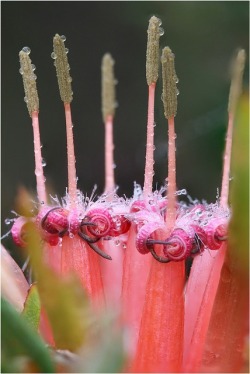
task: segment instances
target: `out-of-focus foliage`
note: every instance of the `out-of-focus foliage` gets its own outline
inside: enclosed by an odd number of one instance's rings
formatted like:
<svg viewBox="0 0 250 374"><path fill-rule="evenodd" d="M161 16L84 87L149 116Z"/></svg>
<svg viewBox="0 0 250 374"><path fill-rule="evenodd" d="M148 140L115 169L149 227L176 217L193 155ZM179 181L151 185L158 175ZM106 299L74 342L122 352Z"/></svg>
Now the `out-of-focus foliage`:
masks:
<svg viewBox="0 0 250 374"><path fill-rule="evenodd" d="M232 251L235 257L234 261L239 265L239 270L243 272L243 275L248 276L249 262L249 103L248 96L244 95L239 104L234 131L233 141L231 174L233 178L230 198L232 205L232 218L230 224L230 229L229 246L235 250Z"/></svg>
<svg viewBox="0 0 250 374"><path fill-rule="evenodd" d="M1 372L11 373L28 372L28 367L33 367L34 372L49 373L54 373L54 366L51 359L50 354L45 344L34 330L34 329L27 320L18 314L10 304L5 300L1 298L1 324L2 346L2 363Z"/></svg>
<svg viewBox="0 0 250 374"><path fill-rule="evenodd" d="M39 325L41 308L40 299L38 292L37 287L34 283L30 288L24 305L24 309L22 313L23 317L24 316L31 326L33 326L35 330L37 330Z"/></svg>

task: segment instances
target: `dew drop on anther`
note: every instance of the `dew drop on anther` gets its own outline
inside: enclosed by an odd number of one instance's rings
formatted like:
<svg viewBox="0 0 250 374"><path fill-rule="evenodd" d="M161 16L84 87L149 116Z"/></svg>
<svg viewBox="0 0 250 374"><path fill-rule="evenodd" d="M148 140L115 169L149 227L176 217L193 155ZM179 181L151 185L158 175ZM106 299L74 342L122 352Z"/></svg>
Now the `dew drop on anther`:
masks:
<svg viewBox="0 0 250 374"><path fill-rule="evenodd" d="M23 71L20 67L19 72L22 76L23 75Z"/></svg>
<svg viewBox="0 0 250 374"><path fill-rule="evenodd" d="M36 68L37 67L33 64L31 64L31 67L34 72Z"/></svg>
<svg viewBox="0 0 250 374"><path fill-rule="evenodd" d="M65 48L65 53L68 54L69 53L69 49L67 48Z"/></svg>
<svg viewBox="0 0 250 374"><path fill-rule="evenodd" d="M7 225L11 224L12 220L10 219L5 219L5 224Z"/></svg>
<svg viewBox="0 0 250 374"><path fill-rule="evenodd" d="M32 50L28 47L26 46L22 48L22 51L29 55L31 51Z"/></svg>
<svg viewBox="0 0 250 374"><path fill-rule="evenodd" d="M42 166L45 167L46 166L46 162L45 159L42 159Z"/></svg>
<svg viewBox="0 0 250 374"><path fill-rule="evenodd" d="M164 29L161 27L159 27L159 34L160 36L164 35Z"/></svg>
<svg viewBox="0 0 250 374"><path fill-rule="evenodd" d="M55 52L52 52L51 54L51 58L54 59L58 58L57 57L57 54L56 56Z"/></svg>
<svg viewBox="0 0 250 374"><path fill-rule="evenodd" d="M66 36L65 35L61 35L60 37L63 42L67 41L66 40Z"/></svg>
<svg viewBox="0 0 250 374"><path fill-rule="evenodd" d="M178 96L180 92L178 91L180 90L176 90L176 95Z"/></svg>
<svg viewBox="0 0 250 374"><path fill-rule="evenodd" d="M28 99L25 95L24 100L24 102L28 103Z"/></svg>

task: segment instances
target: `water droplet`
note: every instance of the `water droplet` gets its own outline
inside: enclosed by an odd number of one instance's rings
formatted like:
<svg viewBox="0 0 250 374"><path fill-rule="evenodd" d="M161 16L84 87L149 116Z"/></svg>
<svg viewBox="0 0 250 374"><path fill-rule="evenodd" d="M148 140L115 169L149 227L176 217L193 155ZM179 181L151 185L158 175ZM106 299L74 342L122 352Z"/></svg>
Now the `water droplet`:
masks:
<svg viewBox="0 0 250 374"><path fill-rule="evenodd" d="M67 78L67 82L70 83L72 82L72 77L68 77L70 78Z"/></svg>
<svg viewBox="0 0 250 374"><path fill-rule="evenodd" d="M43 205L45 204L44 201L41 201L40 204Z"/></svg>
<svg viewBox="0 0 250 374"><path fill-rule="evenodd" d="M63 42L67 41L66 40L66 36L65 35L61 35L60 37Z"/></svg>
<svg viewBox="0 0 250 374"><path fill-rule="evenodd" d="M177 76L175 79L175 83L179 83L179 80Z"/></svg>
<svg viewBox="0 0 250 374"><path fill-rule="evenodd" d="M42 166L45 167L46 166L46 162L45 159L42 159Z"/></svg>
<svg viewBox="0 0 250 374"><path fill-rule="evenodd" d="M162 24L162 20L159 18L158 17L159 26L163 25Z"/></svg>
<svg viewBox="0 0 250 374"><path fill-rule="evenodd" d="M11 224L12 220L10 219L5 219L5 224L7 225Z"/></svg>
<svg viewBox="0 0 250 374"><path fill-rule="evenodd" d="M115 243L116 246L119 246L120 244L120 240L116 240Z"/></svg>
<svg viewBox="0 0 250 374"><path fill-rule="evenodd" d="M114 163L112 166L114 170L117 166L115 163Z"/></svg>
<svg viewBox="0 0 250 374"><path fill-rule="evenodd" d="M37 77L34 73L31 77L31 80L36 80L37 78Z"/></svg>
<svg viewBox="0 0 250 374"><path fill-rule="evenodd" d="M23 75L23 71L20 67L19 72L22 76Z"/></svg>
<svg viewBox="0 0 250 374"><path fill-rule="evenodd" d="M37 67L33 64L31 64L31 67L34 72L36 68Z"/></svg>
<svg viewBox="0 0 250 374"><path fill-rule="evenodd" d="M153 127L156 127L156 123L154 121Z"/></svg>
<svg viewBox="0 0 250 374"><path fill-rule="evenodd" d="M176 93L177 97L178 96L180 92L179 91L177 88Z"/></svg>
<svg viewBox="0 0 250 374"><path fill-rule="evenodd" d="M26 46L22 48L22 51L29 55L31 51L32 50L28 47Z"/></svg>
<svg viewBox="0 0 250 374"><path fill-rule="evenodd" d="M43 147L42 143L40 146L41 150Z"/></svg>
<svg viewBox="0 0 250 374"><path fill-rule="evenodd" d="M74 238L74 234L72 233L70 233L69 236L70 238Z"/></svg>
<svg viewBox="0 0 250 374"><path fill-rule="evenodd" d="M65 48L65 53L68 54L69 53L69 49L67 48Z"/></svg>
<svg viewBox="0 0 250 374"><path fill-rule="evenodd" d="M123 249L126 249L127 247L128 246L124 243L122 246Z"/></svg>
<svg viewBox="0 0 250 374"><path fill-rule="evenodd" d="M159 27L159 34L160 36L164 35L164 29L161 27Z"/></svg>
<svg viewBox="0 0 250 374"><path fill-rule="evenodd" d="M24 100L24 102L28 103L28 99L25 95Z"/></svg>
<svg viewBox="0 0 250 374"><path fill-rule="evenodd" d="M57 54L56 56L55 52L52 52L51 54L51 58L54 59L58 58L57 57Z"/></svg>
<svg viewBox="0 0 250 374"><path fill-rule="evenodd" d="M70 65L68 63L67 67L69 71L70 69Z"/></svg>
<svg viewBox="0 0 250 374"><path fill-rule="evenodd" d="M62 238L59 238L59 246L62 247Z"/></svg>

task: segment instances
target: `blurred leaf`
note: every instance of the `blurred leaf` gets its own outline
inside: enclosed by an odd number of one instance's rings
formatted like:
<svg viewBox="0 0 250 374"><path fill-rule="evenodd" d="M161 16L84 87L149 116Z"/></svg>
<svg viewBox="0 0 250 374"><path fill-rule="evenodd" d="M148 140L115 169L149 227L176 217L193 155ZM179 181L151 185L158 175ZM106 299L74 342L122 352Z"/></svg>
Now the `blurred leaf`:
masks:
<svg viewBox="0 0 250 374"><path fill-rule="evenodd" d="M47 313L53 332L55 344L57 349L64 349L74 351L81 347L84 341L87 326L90 320L89 306L84 292L78 280L72 276L57 274L45 264L42 254L41 242L39 234L36 230L36 226L31 223L29 237L29 250L32 268L34 272L37 281L37 285L41 301Z"/></svg>
<svg viewBox="0 0 250 374"><path fill-rule="evenodd" d="M24 356L26 356L32 360L38 372L45 373L51 373L55 372L48 349L46 347L37 333L33 330L25 319L21 317L5 299L1 299L1 313L2 345L2 371L9 372L13 372L13 369L17 370L21 368L21 362L27 362Z"/></svg>
<svg viewBox="0 0 250 374"><path fill-rule="evenodd" d="M18 312L22 312L29 287L28 283L24 276L23 272L5 248L1 245L1 291L4 298L13 305Z"/></svg>
<svg viewBox="0 0 250 374"><path fill-rule="evenodd" d="M36 331L38 328L39 323L40 319L40 315L41 307L40 300L38 292L37 287L34 283L30 288L24 305L24 309L22 313L22 314L25 318L30 324L33 328L34 327Z"/></svg>
<svg viewBox="0 0 250 374"><path fill-rule="evenodd" d="M232 218L230 222L230 228L229 245L236 257L235 261L238 263L239 268L244 274L248 274L249 260L248 262L249 239L249 101L246 95L241 98L237 113L234 133L232 155L231 175L233 176L232 184L230 192L230 198L232 206Z"/></svg>
<svg viewBox="0 0 250 374"><path fill-rule="evenodd" d="M88 342L79 353L80 357L76 363L77 365L73 368L75 372L100 373L116 373L121 372L124 368L125 359L124 344L122 330L117 325L117 316L106 311L105 314L100 314L97 325L93 326L88 337Z"/></svg>

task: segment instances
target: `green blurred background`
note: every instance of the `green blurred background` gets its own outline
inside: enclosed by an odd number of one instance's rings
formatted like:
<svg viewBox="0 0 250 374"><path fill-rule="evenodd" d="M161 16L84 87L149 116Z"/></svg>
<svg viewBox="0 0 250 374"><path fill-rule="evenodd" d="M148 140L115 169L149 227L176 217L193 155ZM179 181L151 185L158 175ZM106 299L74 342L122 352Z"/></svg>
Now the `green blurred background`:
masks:
<svg viewBox="0 0 250 374"><path fill-rule="evenodd" d="M176 117L177 147L177 183L179 189L185 188L192 197L214 201L221 182L222 158L227 120L227 102L230 83L229 65L236 48L245 48L248 56L249 36L249 3L241 1L189 2L150 1L146 2L89 2L7 2L2 4L2 233L8 232L10 226L4 223L5 217L10 217L18 187L22 185L31 190L35 189L33 146L31 122L23 99L24 95L19 66L18 53L24 45L31 48L31 59L36 66L37 82L40 101L40 124L43 156L47 164L44 170L48 184L53 192L63 197L67 183L65 127L63 106L60 100L53 61L50 56L52 49L52 39L55 33L64 34L67 38L65 45L70 49L68 54L73 82L74 99L72 105L78 185L83 192L90 194L94 185L98 184L98 192L102 192L104 181L103 139L104 131L101 112L100 89L101 74L100 65L104 52L110 52L116 61L115 72L118 81L117 90L118 105L114 123L116 178L120 194L132 195L134 181L143 184L147 111L147 87L145 77L145 57L148 21L151 15L160 17L165 32L161 39L161 48L169 44L176 57L176 70L179 80L178 113ZM160 97L162 84L160 77L157 85L155 115L156 125L155 131L156 153L154 184L162 185L167 173L167 126ZM248 90L248 65L244 77L244 88ZM10 237L3 241L8 248L12 246Z"/></svg>

